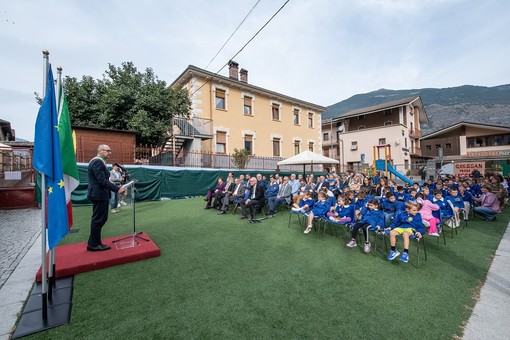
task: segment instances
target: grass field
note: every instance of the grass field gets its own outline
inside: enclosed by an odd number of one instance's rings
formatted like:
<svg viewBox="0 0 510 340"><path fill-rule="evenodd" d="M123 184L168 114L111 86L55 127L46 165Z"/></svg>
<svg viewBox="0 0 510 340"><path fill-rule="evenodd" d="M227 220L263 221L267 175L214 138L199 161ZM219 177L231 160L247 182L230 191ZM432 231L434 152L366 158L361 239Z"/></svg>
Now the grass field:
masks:
<svg viewBox="0 0 510 340"><path fill-rule="evenodd" d="M204 202L198 199L137 203L137 230L147 232L161 250L161 257L77 275L75 281L72 317L69 324L32 336L44 339L93 338L119 339L207 338L281 338L393 339L398 338L445 339L462 335L462 326L468 318L480 285L485 279L491 260L505 230L510 216L508 210L493 223L484 222L479 219L469 222L468 228L459 230L459 235L436 248L436 238L427 238L428 260L416 267L415 244L411 246L409 263L386 261L384 249L377 254L364 254L361 249L345 249L346 239L326 235L322 240L313 232L308 235L303 234L296 219L287 228L288 212L281 212L274 218L255 225L239 219L239 215L217 215L214 210L203 210ZM131 233L131 214L128 206L119 213L112 215L103 230L103 238ZM91 207L74 208L75 228L80 232L68 235L64 243L81 242L87 240Z"/></svg>

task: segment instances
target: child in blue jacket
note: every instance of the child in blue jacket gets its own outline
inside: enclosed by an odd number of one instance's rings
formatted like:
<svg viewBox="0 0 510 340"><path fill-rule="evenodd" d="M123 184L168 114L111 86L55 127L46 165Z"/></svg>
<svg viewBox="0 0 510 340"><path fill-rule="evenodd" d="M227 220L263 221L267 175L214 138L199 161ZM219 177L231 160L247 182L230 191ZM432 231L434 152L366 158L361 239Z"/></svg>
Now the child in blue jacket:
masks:
<svg viewBox="0 0 510 340"><path fill-rule="evenodd" d="M464 200L460 194L459 196L458 190L457 188L452 186L450 189L450 195L446 197L446 201L451 203L453 207L453 211L455 223L455 227L459 227L460 223L460 212L465 210L464 201ZM451 205L450 208L452 208Z"/></svg>
<svg viewBox="0 0 510 340"><path fill-rule="evenodd" d="M420 239L425 232L421 216L418 212L420 208L420 204L415 202L406 202L406 211L398 213L395 217L390 229L391 229L389 233L391 250L387 258L389 261L393 260L400 255L400 252L396 250L396 239L398 235L402 235L404 243L404 249L400 261L407 263L409 260L409 254L408 254L410 242L410 238L413 234Z"/></svg>
<svg viewBox="0 0 510 340"><path fill-rule="evenodd" d="M331 211L327 214L330 220L334 222L341 223L347 223L352 222L355 218L355 213L354 206L349 204L349 199L341 195L339 195L337 199L337 204L331 208Z"/></svg>
<svg viewBox="0 0 510 340"><path fill-rule="evenodd" d="M318 196L318 201L314 205L313 209L308 213L308 225L304 232L306 235L310 232L312 228L313 218L315 217L322 218L326 218L326 214L330 209L330 203L329 199L328 194L323 191L319 191Z"/></svg>
<svg viewBox="0 0 510 340"><path fill-rule="evenodd" d="M357 247L356 238L360 228L363 233L365 238L365 242L364 249L365 253L369 253L371 249L371 245L368 238L368 229L378 230L384 228L384 217L383 213L380 209L380 202L374 198L367 202L367 208L366 212L362 215L360 220L352 226L351 236L351 240L346 246L350 248Z"/></svg>
<svg viewBox="0 0 510 340"><path fill-rule="evenodd" d="M303 197L299 202L299 204L294 203L293 207L291 210L294 212L303 212L305 213L312 209L314 205L314 201L312 197L311 198L312 194L310 191L305 191L303 195Z"/></svg>

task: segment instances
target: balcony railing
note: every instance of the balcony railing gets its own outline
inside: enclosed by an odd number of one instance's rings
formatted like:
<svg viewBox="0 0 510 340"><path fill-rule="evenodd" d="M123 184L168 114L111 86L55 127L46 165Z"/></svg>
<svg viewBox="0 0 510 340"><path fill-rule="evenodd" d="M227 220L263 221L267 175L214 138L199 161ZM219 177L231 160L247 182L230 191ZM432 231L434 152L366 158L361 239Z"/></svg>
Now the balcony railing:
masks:
<svg viewBox="0 0 510 340"><path fill-rule="evenodd" d="M195 117L193 118L173 117L173 131L175 136L186 137L199 137L212 138L213 134L213 127L212 120L208 119L199 118Z"/></svg>
<svg viewBox="0 0 510 340"><path fill-rule="evenodd" d="M422 135L421 131L417 129L414 129L409 131L409 136L412 138L420 138Z"/></svg>

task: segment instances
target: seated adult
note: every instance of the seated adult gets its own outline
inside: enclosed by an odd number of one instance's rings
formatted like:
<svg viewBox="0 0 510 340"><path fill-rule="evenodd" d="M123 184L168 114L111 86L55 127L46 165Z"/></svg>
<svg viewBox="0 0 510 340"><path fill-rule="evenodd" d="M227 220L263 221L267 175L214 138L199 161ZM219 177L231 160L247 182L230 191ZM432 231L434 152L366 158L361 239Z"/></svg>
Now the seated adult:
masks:
<svg viewBox="0 0 510 340"><path fill-rule="evenodd" d="M239 203L244 197L245 193L245 186L243 182L242 182L240 178L236 178L235 181L226 192L222 200L222 204L220 208L220 212L217 213L220 214L226 214L226 210L228 209L228 205L232 202L239 199Z"/></svg>
<svg viewBox="0 0 510 340"><path fill-rule="evenodd" d="M270 181L265 188L265 198L268 199L271 197L273 197L277 196L279 189L279 185L276 180L276 179L272 174L270 177Z"/></svg>
<svg viewBox="0 0 510 340"><path fill-rule="evenodd" d="M312 187L308 184L307 184L305 179L303 178L301 179L300 180L300 186L298 192L298 194L293 196L292 199L292 200L295 205L299 205L299 203L304 196L305 193L309 193L312 189Z"/></svg>
<svg viewBox="0 0 510 340"><path fill-rule="evenodd" d="M479 215L488 221L496 221L496 215L502 212L500 208L500 203L495 194L489 191L491 186L485 185L481 187L482 195L478 198L474 196L474 200L480 203L480 206L474 207L474 213Z"/></svg>
<svg viewBox="0 0 510 340"><path fill-rule="evenodd" d="M211 209L212 199L216 197L217 194L224 191L226 185L223 181L223 177L219 177L217 181L217 185L213 188L208 191L206 197L203 199L207 202L205 208L206 209Z"/></svg>
<svg viewBox="0 0 510 340"><path fill-rule="evenodd" d="M269 209L269 211L267 215L271 217L275 215L275 211L277 207L280 203L287 202L285 203L290 204L291 198L291 193L292 187L289 183L289 177L285 176L283 180L283 182L279 189L279 191L276 197L272 197L268 199Z"/></svg>
<svg viewBox="0 0 510 340"><path fill-rule="evenodd" d="M258 184L256 177L251 177L249 181L249 188L247 189L249 193L247 198L242 200L240 204L241 210L241 215L242 213L241 219L245 219L248 218L247 213L247 208L250 213L249 219L250 223L254 223L253 218L256 208L261 209L264 205L265 202L264 197L264 188Z"/></svg>

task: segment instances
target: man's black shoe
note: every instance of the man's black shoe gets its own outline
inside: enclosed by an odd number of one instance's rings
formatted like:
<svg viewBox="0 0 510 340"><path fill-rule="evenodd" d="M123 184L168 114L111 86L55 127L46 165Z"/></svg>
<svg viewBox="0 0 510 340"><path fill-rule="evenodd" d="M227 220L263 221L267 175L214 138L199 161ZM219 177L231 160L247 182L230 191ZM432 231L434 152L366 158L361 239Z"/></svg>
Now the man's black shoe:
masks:
<svg viewBox="0 0 510 340"><path fill-rule="evenodd" d="M227 213L226 212L221 210L220 211L219 213L218 211L218 215L222 215Z"/></svg>
<svg viewBox="0 0 510 340"><path fill-rule="evenodd" d="M103 251L111 249L111 247L107 245L100 244L100 245L92 247L91 246L87 246L87 251Z"/></svg>

